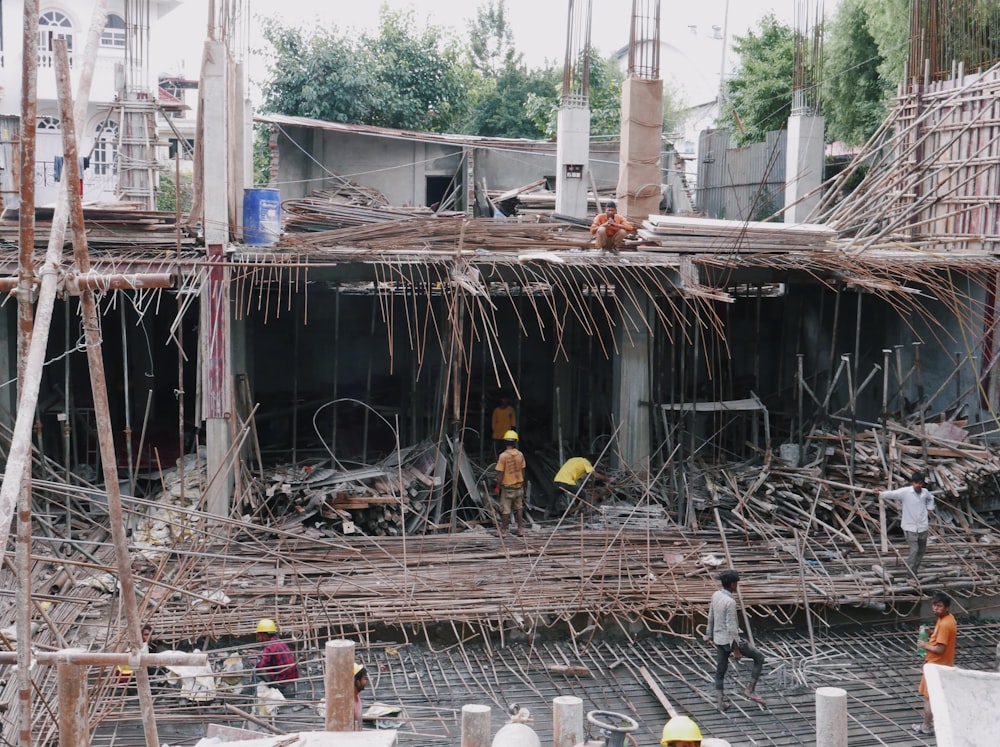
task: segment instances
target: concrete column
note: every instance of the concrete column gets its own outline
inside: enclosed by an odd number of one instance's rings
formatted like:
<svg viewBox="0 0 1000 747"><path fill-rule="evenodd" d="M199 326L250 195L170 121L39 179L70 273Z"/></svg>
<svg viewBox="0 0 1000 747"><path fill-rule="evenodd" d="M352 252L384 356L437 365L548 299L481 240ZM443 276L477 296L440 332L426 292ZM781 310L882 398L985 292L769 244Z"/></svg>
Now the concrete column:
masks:
<svg viewBox="0 0 1000 747"><path fill-rule="evenodd" d="M205 418L208 486L205 502L206 512L221 516L229 516L234 475L230 453L233 400L229 329L229 280L227 268L223 266L226 244L229 238L229 174L227 54L224 43L210 41L205 44L204 76L202 80L204 133L202 140L204 187L204 233L209 255L215 262L203 287L201 301L200 347L202 359L202 411Z"/></svg>
<svg viewBox="0 0 1000 747"><path fill-rule="evenodd" d="M461 747L490 747L491 713L491 707L482 705L469 704L462 707L462 715Z"/></svg>
<svg viewBox="0 0 1000 747"><path fill-rule="evenodd" d="M793 114L788 121L786 160L786 177L785 204L787 208L783 218L786 223L798 223L805 222L812 211L819 203L821 195L817 190L824 176L825 152L824 136L825 124L824 117L805 114Z"/></svg>
<svg viewBox="0 0 1000 747"><path fill-rule="evenodd" d="M553 699L553 747L575 747L584 741L583 720L583 700L574 696L559 696Z"/></svg>
<svg viewBox="0 0 1000 747"><path fill-rule="evenodd" d="M650 214L658 214L663 182L662 162L663 83L660 79L653 80L631 77L624 81L621 116L621 151L617 192L619 213L635 221L645 220Z"/></svg>
<svg viewBox="0 0 1000 747"><path fill-rule="evenodd" d="M637 308L630 299L624 302L622 323L616 327L616 339L619 355L614 361L615 369L613 373L614 413L616 424L622 424L617 436L621 457L625 464L635 469L643 470L647 468L646 461L650 454L650 409L649 404L651 397L650 349L651 345L650 333L645 320L655 319L655 315L649 312L647 295L641 291L626 295L641 305Z"/></svg>
<svg viewBox="0 0 1000 747"><path fill-rule="evenodd" d="M816 690L816 747L847 747L847 694L844 689L833 687L821 687Z"/></svg>
<svg viewBox="0 0 1000 747"><path fill-rule="evenodd" d="M588 192L591 180L589 163L590 153L589 148L590 112L587 107L565 105L559 110L557 119L556 188L555 213L578 218L588 218Z"/></svg>
<svg viewBox="0 0 1000 747"><path fill-rule="evenodd" d="M60 661L57 665L57 691L58 705L59 747L90 747L87 713L86 667Z"/></svg>
<svg viewBox="0 0 1000 747"><path fill-rule="evenodd" d="M351 641L341 639L326 641L324 682L325 686L325 731L354 731L354 681L353 668L355 661L355 644Z"/></svg>

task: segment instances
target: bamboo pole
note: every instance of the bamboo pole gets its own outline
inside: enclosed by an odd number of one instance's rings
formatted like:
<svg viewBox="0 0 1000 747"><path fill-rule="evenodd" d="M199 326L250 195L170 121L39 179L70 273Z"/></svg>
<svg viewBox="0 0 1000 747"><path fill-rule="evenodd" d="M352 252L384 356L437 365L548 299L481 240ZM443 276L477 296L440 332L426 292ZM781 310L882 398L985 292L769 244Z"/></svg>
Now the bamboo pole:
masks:
<svg viewBox="0 0 1000 747"><path fill-rule="evenodd" d="M118 482L117 465L102 353L100 326L93 290L81 292L80 299L98 437L112 534L117 560L122 602L128 622L129 636L133 652L142 648L141 623L137 607ZM64 154L66 159L66 180L71 186L79 183L80 175L67 46L65 40L56 40L54 44L60 100ZM82 203L78 189L67 189L74 254L78 269L84 273L90 272L90 261L84 225ZM135 673L147 747L160 747L147 670L141 666Z"/></svg>

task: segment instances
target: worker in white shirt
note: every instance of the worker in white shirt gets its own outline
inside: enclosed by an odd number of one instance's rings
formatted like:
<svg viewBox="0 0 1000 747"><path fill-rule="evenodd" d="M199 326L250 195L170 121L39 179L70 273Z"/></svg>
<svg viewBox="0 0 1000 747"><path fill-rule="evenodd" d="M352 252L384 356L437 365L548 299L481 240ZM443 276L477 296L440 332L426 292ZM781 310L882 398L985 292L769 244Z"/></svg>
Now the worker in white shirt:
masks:
<svg viewBox="0 0 1000 747"><path fill-rule="evenodd" d="M925 488L925 475L921 472L914 472L910 479L911 485L899 489L879 492L878 497L880 501L897 501L900 505L901 515L900 524L907 541L909 552L906 563L912 574L916 575L926 548L929 528L929 515L935 508L933 494Z"/></svg>

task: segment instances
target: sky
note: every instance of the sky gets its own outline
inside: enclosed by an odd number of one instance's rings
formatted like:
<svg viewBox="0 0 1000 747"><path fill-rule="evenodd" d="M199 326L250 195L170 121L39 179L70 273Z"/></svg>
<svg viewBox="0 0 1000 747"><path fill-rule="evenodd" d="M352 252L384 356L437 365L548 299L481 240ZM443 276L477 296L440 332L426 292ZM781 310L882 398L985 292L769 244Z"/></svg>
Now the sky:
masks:
<svg viewBox="0 0 1000 747"><path fill-rule="evenodd" d="M743 35L768 13L773 13L781 22L792 24L795 4L805 0L661 0L661 39L674 50L661 61L661 78L675 86L689 105L711 100L717 91L722 68L723 28L731 46L733 35ZM412 10L418 27L429 24L451 29L467 38L467 27L481 4L480 0L325 0L242 0L249 22L250 47L261 45L258 19L276 17L289 26L335 26L341 31L376 30L381 5L399 10ZM547 61L561 61L565 53L568 0L505 0L516 48L523 53L528 67L540 67ZM182 0L182 4L153 27L153 70L196 77L200 68L201 44L193 29L205 29L207 0ZM605 56L627 44L631 3L626 0L592 0L592 44ZM266 66L258 59L250 57L251 82L266 75ZM839 0L825 0L827 16ZM727 52L726 69L731 69L733 61ZM166 42L157 47L157 39Z"/></svg>

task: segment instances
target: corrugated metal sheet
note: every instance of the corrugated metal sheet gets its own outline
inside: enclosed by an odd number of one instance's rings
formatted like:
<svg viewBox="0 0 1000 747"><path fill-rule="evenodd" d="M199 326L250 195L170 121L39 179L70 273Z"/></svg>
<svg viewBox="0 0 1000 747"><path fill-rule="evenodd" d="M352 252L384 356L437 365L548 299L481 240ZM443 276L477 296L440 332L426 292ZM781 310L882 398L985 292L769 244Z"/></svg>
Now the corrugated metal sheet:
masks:
<svg viewBox="0 0 1000 747"><path fill-rule="evenodd" d="M741 148L730 147L730 133L728 129L702 131L699 144L697 208L711 218L734 220L763 220L784 206L784 193L786 146L786 130L768 132L766 141Z"/></svg>

